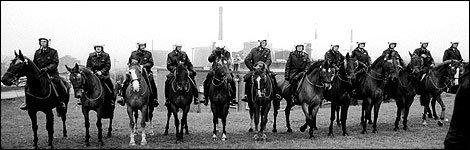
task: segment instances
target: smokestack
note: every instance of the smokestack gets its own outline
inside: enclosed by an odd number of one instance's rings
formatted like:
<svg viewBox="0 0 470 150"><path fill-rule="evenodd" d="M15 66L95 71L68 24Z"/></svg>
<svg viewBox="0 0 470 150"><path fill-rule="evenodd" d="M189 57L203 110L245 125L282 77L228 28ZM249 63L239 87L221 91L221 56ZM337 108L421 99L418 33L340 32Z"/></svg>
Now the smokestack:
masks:
<svg viewBox="0 0 470 150"><path fill-rule="evenodd" d="M219 8L219 29L218 40L223 40L223 30L222 25L223 27L222 21L223 13L223 9L221 5Z"/></svg>

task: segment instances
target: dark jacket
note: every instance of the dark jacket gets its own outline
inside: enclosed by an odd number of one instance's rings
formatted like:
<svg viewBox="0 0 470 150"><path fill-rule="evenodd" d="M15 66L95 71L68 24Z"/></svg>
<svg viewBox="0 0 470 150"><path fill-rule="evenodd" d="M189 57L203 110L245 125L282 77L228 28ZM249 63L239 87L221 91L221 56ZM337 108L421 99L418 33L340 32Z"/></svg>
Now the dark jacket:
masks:
<svg viewBox="0 0 470 150"><path fill-rule="evenodd" d="M134 59L138 61L140 65L144 65L143 66L149 74L150 73L152 72L151 69L152 68L154 64L152 54L150 51L144 50L136 50L132 52L130 57L129 58L128 64L130 64L132 59Z"/></svg>
<svg viewBox="0 0 470 150"><path fill-rule="evenodd" d="M33 61L37 66L40 69L44 68L48 69L46 71L49 75L53 76L57 76L59 75L57 67L58 67L59 61L58 54L56 50L52 48L48 47L45 50L41 49L36 50Z"/></svg>
<svg viewBox="0 0 470 150"><path fill-rule="evenodd" d="M449 48L446 50L445 50L443 58L443 62L444 61L452 59L459 60L457 61L463 60L458 49L456 48L451 47Z"/></svg>
<svg viewBox="0 0 470 150"><path fill-rule="evenodd" d="M309 56L306 52L302 51L293 51L295 52L290 52L286 65L285 70L285 78L288 78L288 80L291 80L294 76L303 71L307 68L311 61L310 62Z"/></svg>
<svg viewBox="0 0 470 150"><path fill-rule="evenodd" d="M421 57L422 54L426 55L428 57L424 58L423 57L424 63L423 65L426 66L431 66L429 65L434 64L434 60L429 50L428 50L425 48L421 47L416 49L415 50L413 54L417 55Z"/></svg>
<svg viewBox="0 0 470 150"><path fill-rule="evenodd" d="M386 59L392 59L390 58L394 57L399 60L400 65L403 67L405 66L405 64L403 60L397 51L393 49L389 48L385 50L384 50L382 54L382 55L386 56Z"/></svg>
<svg viewBox="0 0 470 150"><path fill-rule="evenodd" d="M267 66L267 70L271 64L271 53L270 49L266 48L263 48L260 46L253 48L250 52L246 57L244 61L245 63L245 64L250 71L253 71L254 69L253 65L257 62L260 61L264 62L268 67Z"/></svg>
<svg viewBox="0 0 470 150"><path fill-rule="evenodd" d="M179 52L176 50L174 50L168 54L167 61L167 69L172 73L173 73L175 68L178 66L178 62L181 61L182 61L185 66L191 71L194 72L193 70L193 66L189 59L187 55L184 51Z"/></svg>
<svg viewBox="0 0 470 150"><path fill-rule="evenodd" d="M94 72L101 71L103 76L107 76L109 75L109 71L111 67L111 63L109 54L102 52L99 54L95 52L91 52L93 53L90 53L88 58L87 60L86 67L91 69Z"/></svg>
<svg viewBox="0 0 470 150"><path fill-rule="evenodd" d="M230 52L229 52L223 48L219 48L217 47L216 49L212 51L211 55L208 57L208 61L212 63L213 62L218 58L221 58L222 60L226 60L230 65L231 61L231 57ZM213 66L214 68L214 65Z"/></svg>
<svg viewBox="0 0 470 150"><path fill-rule="evenodd" d="M326 61L330 64L332 64L336 66L337 67L341 66L341 64L344 60L345 59L343 55L338 51L333 51L335 50L332 49L328 50L325 54L325 61Z"/></svg>
<svg viewBox="0 0 470 150"><path fill-rule="evenodd" d="M367 50L366 50L362 48L357 47L352 51L351 58L353 58L367 65L368 66L370 66L371 62L370 57L368 54Z"/></svg>

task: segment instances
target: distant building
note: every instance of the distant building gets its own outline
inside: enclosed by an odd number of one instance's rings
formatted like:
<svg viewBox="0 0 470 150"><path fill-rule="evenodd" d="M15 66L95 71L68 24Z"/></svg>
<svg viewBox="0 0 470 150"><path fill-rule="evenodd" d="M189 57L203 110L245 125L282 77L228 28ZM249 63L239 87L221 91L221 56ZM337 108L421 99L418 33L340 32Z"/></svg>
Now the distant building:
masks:
<svg viewBox="0 0 470 150"><path fill-rule="evenodd" d="M170 52L171 51L158 50L154 50L153 52L152 50L152 55L154 63L154 66L157 67L166 67L167 61L167 57Z"/></svg>
<svg viewBox="0 0 470 150"><path fill-rule="evenodd" d="M66 73L68 71L65 67L65 65L70 66L68 67L73 67L75 64L76 63L80 65L82 65L86 66L86 62L83 64L80 63L80 60L78 60L75 58L69 55L66 55L60 58L59 59L58 72L61 73Z"/></svg>

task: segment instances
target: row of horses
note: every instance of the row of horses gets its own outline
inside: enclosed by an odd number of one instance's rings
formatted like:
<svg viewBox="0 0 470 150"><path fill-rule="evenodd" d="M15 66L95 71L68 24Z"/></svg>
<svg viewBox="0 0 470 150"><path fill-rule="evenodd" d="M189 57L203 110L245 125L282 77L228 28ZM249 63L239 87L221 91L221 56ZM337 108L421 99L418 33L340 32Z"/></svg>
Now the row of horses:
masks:
<svg viewBox="0 0 470 150"><path fill-rule="evenodd" d="M331 114L329 130L329 135L332 135L333 124L337 113L337 124L342 126L343 135L347 135L346 122L350 103L352 98L363 99L361 116L362 134L367 132L367 122L372 123L373 132L377 132L377 119L381 103L386 99L385 94L396 100L397 108L397 114L394 130L398 130L399 121L403 114L403 129L407 130L407 116L415 95L421 95L420 100L424 108L423 121L429 113L429 117L437 117L434 107L436 101L441 104L442 110L439 123L445 118L445 108L439 95L448 84L460 63L456 61L447 61L434 67L424 81L424 85L419 84L419 78L417 74L422 67L423 59L416 55L411 55L411 61L406 67L400 67L396 59L387 60L382 56L376 59L370 67L352 58L347 54L344 62L339 66L334 66L322 60L313 62L307 69L297 88L296 96L298 100L295 104L288 100L285 111L287 132L292 132L289 119L291 108L296 105L301 106L306 119L305 123L299 128L303 133L309 126L309 137L313 138L313 132L316 128L316 115L324 99L331 101ZM110 88L101 83L98 76L85 67L77 64L72 68L65 66L70 73L69 78L73 88L75 97L81 100L86 129L85 138L85 144L89 146L89 111L93 110L97 112L98 141L103 146L101 120L109 117L110 121L107 136L111 137L114 106L108 100L114 103L120 88L126 88L124 98L129 119L130 135L130 145L135 145L134 136L138 133L136 124L139 116L138 111L143 115L140 121L142 139L141 144L145 146L147 133L153 134L153 130L147 131L146 123L152 123L154 107L149 99L151 90L145 69L137 63L131 63L128 72L132 83L127 87L120 87L120 84L115 84L115 95L111 95ZM46 73L40 71L36 65L19 51L15 56L1 81L6 85L11 85L20 77L26 76L28 78L25 90L25 97L34 135L33 146L37 149L37 121L36 112L41 111L46 114L46 128L48 132L48 141L51 148L53 139L53 114L52 109L56 107L55 103L59 100L66 103L66 110L56 109L63 122L63 137L68 136L65 124L70 90L70 84L64 81L65 87L55 85ZM257 61L251 81L250 100L248 104L250 108L250 132L257 131L253 138L257 140L264 140L268 138L264 132L267 122L267 117L272 102L274 109L274 117L273 132L277 132L276 121L281 100L278 94L284 99L288 99L287 89L289 85L287 81L280 80L276 83L271 79L266 64ZM173 73L175 76L171 82L170 98L165 135L168 134L170 115L174 115L177 141L183 140L183 130L189 133L187 117L193 97L189 93L192 89L192 81L189 76L189 71L182 65L178 65ZM227 77L231 74L225 61L215 60L213 69L214 75L210 85L209 95L210 105L213 115L213 140L217 139L217 127L220 118L223 126L221 140L226 140L226 123L229 107L230 88ZM178 118L178 112L181 108L183 115L181 119ZM432 116L429 106L430 101L433 105ZM370 118L374 108L374 121Z"/></svg>

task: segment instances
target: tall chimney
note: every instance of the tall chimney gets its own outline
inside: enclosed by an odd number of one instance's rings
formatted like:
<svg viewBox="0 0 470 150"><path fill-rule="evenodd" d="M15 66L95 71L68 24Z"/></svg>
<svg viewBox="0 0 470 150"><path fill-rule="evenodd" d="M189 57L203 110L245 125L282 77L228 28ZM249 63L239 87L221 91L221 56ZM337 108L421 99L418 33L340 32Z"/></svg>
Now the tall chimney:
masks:
<svg viewBox="0 0 470 150"><path fill-rule="evenodd" d="M222 12L223 14L223 9L221 5L219 8L219 29L218 40L223 40L223 30L222 25L223 27L222 20L223 15Z"/></svg>

